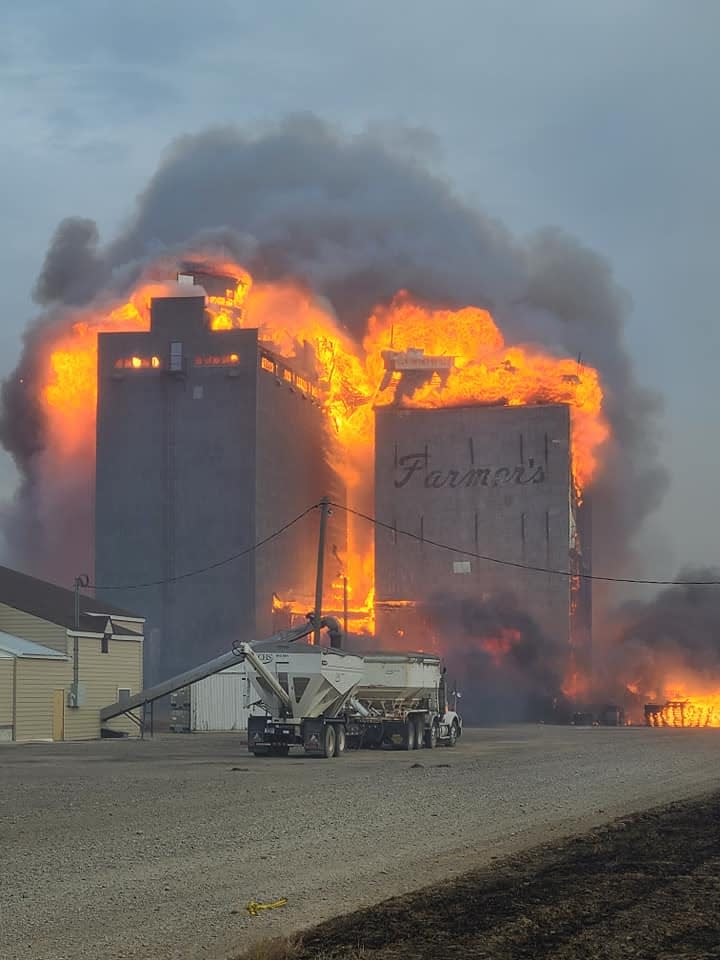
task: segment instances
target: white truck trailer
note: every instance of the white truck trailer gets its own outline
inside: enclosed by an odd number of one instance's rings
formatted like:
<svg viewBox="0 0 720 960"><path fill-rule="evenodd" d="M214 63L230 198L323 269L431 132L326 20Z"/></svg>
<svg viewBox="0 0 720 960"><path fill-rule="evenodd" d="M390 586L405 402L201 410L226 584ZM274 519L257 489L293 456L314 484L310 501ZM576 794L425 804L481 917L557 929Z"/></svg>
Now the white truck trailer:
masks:
<svg viewBox="0 0 720 960"><path fill-rule="evenodd" d="M462 731L462 721L455 709L449 709L444 669L438 656L419 653L383 653L355 654L300 642L255 651L249 644L238 644L237 654L245 658L250 684L260 697L252 705L265 710L264 716L250 716L248 720L248 750L257 756L269 755L286 756L293 745L301 745L308 754L329 758L343 753L346 748L391 747L408 750L440 744L454 746Z"/></svg>
<svg viewBox="0 0 720 960"><path fill-rule="evenodd" d="M348 735L360 746L378 747L392 746L407 750L424 747L433 748L438 744L454 746L462 732L462 721L453 704L450 709L444 668L439 656L419 652L415 653L374 652L363 655L364 677L355 691L348 717Z"/></svg>

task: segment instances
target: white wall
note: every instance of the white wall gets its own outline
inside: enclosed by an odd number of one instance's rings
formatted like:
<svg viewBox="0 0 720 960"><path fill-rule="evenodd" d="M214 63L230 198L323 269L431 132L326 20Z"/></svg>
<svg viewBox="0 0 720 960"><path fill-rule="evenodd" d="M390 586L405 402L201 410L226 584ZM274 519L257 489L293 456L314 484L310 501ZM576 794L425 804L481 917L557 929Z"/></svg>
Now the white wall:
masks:
<svg viewBox="0 0 720 960"><path fill-rule="evenodd" d="M192 685L190 695L190 727L193 732L225 731L240 731L247 730L247 719L251 712L248 708L248 684L244 664L239 664L219 673L206 678ZM250 695L254 700L255 694L251 688Z"/></svg>

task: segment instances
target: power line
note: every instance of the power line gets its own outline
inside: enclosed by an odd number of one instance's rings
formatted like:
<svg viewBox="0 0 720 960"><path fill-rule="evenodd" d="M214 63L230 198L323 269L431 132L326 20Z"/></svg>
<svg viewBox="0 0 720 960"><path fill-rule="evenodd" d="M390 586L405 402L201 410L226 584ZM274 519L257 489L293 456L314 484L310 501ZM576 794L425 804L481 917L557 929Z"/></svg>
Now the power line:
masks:
<svg viewBox="0 0 720 960"><path fill-rule="evenodd" d="M623 584L666 586L682 585L695 586L720 586L720 580L662 580L614 577L583 573L579 573L507 560L470 551L434 540L402 529L339 503L331 502L331 506L363 519L375 526L388 530L396 535L400 535L447 551L504 566L569 578L577 578L587 580Z"/></svg>
<svg viewBox="0 0 720 960"><path fill-rule="evenodd" d="M339 509L395 534L450 552L502 566L569 578L577 577L584 580L623 584L662 586L720 586L720 580L671 580L615 577L584 573L579 573L503 559L471 551L416 534L339 503L330 501L330 506ZM130 590L147 588L180 582L213 570L247 556L283 534L310 513L320 507L320 502L316 502L265 538L239 552L210 564L173 577L140 583L110 586L89 584L90 588L102 590Z"/></svg>
<svg viewBox="0 0 720 960"><path fill-rule="evenodd" d="M311 512L320 506L319 502L311 505L301 513L266 537L246 549L208 565L176 576L143 583L107 586L103 585L89 584L89 587L98 590L129 590L161 586L174 583L191 578L218 568L242 558L246 556L280 536Z"/></svg>

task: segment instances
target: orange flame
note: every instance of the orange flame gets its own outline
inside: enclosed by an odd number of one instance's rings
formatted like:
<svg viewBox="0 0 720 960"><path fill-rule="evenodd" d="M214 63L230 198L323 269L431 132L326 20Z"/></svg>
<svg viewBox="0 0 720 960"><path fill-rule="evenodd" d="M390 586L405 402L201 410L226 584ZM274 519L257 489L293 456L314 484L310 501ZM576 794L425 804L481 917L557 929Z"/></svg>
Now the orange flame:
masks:
<svg viewBox="0 0 720 960"><path fill-rule="evenodd" d="M707 727L720 728L720 693L713 696L695 696L671 700L664 704L660 709L649 712L647 719L648 725L684 728L689 727Z"/></svg>
<svg viewBox="0 0 720 960"><path fill-rule="evenodd" d="M572 463L578 495L590 483L598 467L598 452L610 433L602 408L603 395L598 372L571 359L552 356L535 347L508 346L489 312L472 306L456 310L433 309L414 302L406 292L400 292L389 306L378 307L370 318L362 348L343 333L332 314L300 283L254 283L246 269L231 261L191 253L190 258L212 274L230 277L237 283L221 296L206 296L211 329L220 331L240 327L258 328L260 339L269 343L278 355L293 360L318 382L330 425L329 442L341 444L342 456L338 457L351 506L372 459L374 438L373 407L394 402L397 390L398 374L387 381L383 351L423 350L425 355L454 358L444 382L436 376L402 401L405 405L424 408L479 403L497 404L564 403L570 405L572 421ZM93 451L96 397L97 334L103 331L148 330L151 298L178 294L177 288L166 283L140 282L125 303L105 303L80 311L70 331L56 339L46 361L40 395L47 420L48 449L59 458ZM372 540L367 528L350 523L346 567L354 610L365 611L367 628L371 630L374 583ZM130 365L145 368L145 358L133 357ZM225 362L238 362L220 349L217 356ZM159 358L152 357L151 367L160 366ZM167 263L159 265L170 274Z"/></svg>
<svg viewBox="0 0 720 960"><path fill-rule="evenodd" d="M660 689L644 692L644 698L649 707L646 711L646 724L653 726L680 727L713 727L720 728L720 689L708 685L707 680L681 669L671 675L672 679L666 681ZM639 684L628 684L628 689L640 691Z"/></svg>
<svg viewBox="0 0 720 960"><path fill-rule="evenodd" d="M427 354L454 357L454 365L444 385L432 380L416 391L406 405L426 408L465 405L476 403L519 405L534 403L563 403L570 405L572 418L572 458L575 481L578 494L588 485L597 470L599 449L609 435L609 428L602 411L603 394L597 370L579 365L575 359L553 357L533 347L508 346L491 315L486 310L470 307L455 311L430 309L414 302L402 292L388 308L378 309L370 319L368 334L364 342L369 372L376 380L381 371L378 363L382 349L404 350L421 346ZM392 383L377 402L392 403L396 384Z"/></svg>
<svg viewBox="0 0 720 960"><path fill-rule="evenodd" d="M506 655L509 653L513 646L519 642L521 638L520 632L514 629L502 628L497 636L482 638L479 645L491 658L496 667L500 667Z"/></svg>

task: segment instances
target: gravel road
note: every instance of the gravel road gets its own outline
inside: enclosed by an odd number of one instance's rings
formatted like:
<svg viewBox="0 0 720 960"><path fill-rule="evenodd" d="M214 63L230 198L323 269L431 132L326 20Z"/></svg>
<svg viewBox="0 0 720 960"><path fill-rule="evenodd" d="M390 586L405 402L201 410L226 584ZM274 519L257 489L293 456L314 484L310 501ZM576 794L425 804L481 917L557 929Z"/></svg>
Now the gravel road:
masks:
<svg viewBox="0 0 720 960"><path fill-rule="evenodd" d="M338 760L253 758L232 735L163 736L143 743L110 741L81 744L0 745L0 954L6 960L227 959L255 938L293 930L458 873L496 858L665 801L687 798L720 787L720 731L541 727L518 727L466 731L457 748L409 753L364 751ZM288 906L251 919L244 908L249 899L270 900L288 896Z"/></svg>

